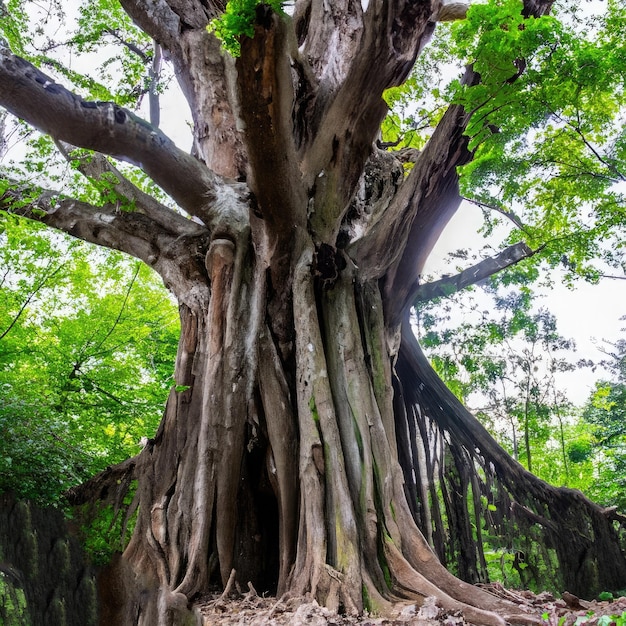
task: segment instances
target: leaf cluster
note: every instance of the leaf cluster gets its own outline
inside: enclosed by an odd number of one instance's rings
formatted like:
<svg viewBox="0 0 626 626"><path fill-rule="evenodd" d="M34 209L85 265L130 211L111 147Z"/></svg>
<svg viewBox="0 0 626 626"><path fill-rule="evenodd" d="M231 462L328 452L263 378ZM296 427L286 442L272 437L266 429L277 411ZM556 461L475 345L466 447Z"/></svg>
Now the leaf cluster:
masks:
<svg viewBox="0 0 626 626"><path fill-rule="evenodd" d="M552 267L562 264L570 274L597 281L601 272L598 261L620 268L624 262L623 241L626 230L626 202L622 187L626 177L626 73L626 9L620 3L608 1L604 18L585 30L577 22L550 16L524 19L519 0L498 0L471 6L466 19L453 28L457 52L481 77L479 85L459 86L454 99L473 115L466 131L475 159L461 170L461 193L484 206L489 230L504 219L514 224L508 242L523 240L532 248L544 247L537 259L547 260Z"/></svg>
<svg viewBox="0 0 626 626"><path fill-rule="evenodd" d="M87 0L75 8L69 8L57 0L52 0L45 5L35 5L24 0L8 0L5 9L0 4L0 34L13 52L62 80L71 90L87 99L117 102L120 106L137 107L149 89L151 79L150 70L154 55L152 38L134 25L119 3L108 0ZM57 41L48 36L51 31L65 33L65 40Z"/></svg>
<svg viewBox="0 0 626 626"><path fill-rule="evenodd" d="M266 6L278 13L282 13L282 8L285 2L281 0L229 0L223 13L219 17L212 20L208 27L209 31L214 33L221 40L223 49L236 57L240 55L240 37L254 37L254 25L256 21L257 6Z"/></svg>

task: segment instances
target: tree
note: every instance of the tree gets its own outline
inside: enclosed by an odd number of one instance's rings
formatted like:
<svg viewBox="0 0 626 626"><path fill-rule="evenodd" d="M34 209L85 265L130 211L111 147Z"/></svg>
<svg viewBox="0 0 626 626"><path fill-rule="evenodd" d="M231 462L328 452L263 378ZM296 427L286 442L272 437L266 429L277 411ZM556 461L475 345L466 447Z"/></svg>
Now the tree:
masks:
<svg viewBox="0 0 626 626"><path fill-rule="evenodd" d="M457 305L467 309L463 322L450 327L450 317L436 301L418 310L418 336L442 378L461 400L467 402L471 394L479 394L473 398L474 411L501 443L507 442L506 448L532 472L553 483L559 483L555 459L546 455L545 445L551 434L551 426L559 429L560 465L567 485L567 456L565 448L563 417L572 407L554 378L560 373L576 370L576 365L562 356L563 351L573 350L576 344L558 334L555 316L542 307L533 311L534 299L528 289L501 292L496 288L485 286L483 296L490 296L480 307L468 293L457 299ZM542 471L533 470L536 451L543 457Z"/></svg>
<svg viewBox="0 0 626 626"><path fill-rule="evenodd" d="M569 452L573 461L581 463L593 456L594 467L599 480L594 481L591 491L596 500L606 506L613 506L624 511L624 468L626 464L626 430L624 417L626 397L626 341L620 339L614 343L610 343L601 348L608 358L600 362L613 374L613 380L601 380L596 383L596 387L585 405L582 416L587 430L587 438L579 441L577 445L572 446Z"/></svg>
<svg viewBox="0 0 626 626"><path fill-rule="evenodd" d="M55 141L42 140L38 155L62 154L87 182L56 174L39 161L34 170L48 174L49 186L15 170L4 175L0 208L139 258L158 272L179 303L181 333L174 380L159 429L140 454L73 491L74 501L97 497L131 475L138 480L135 532L118 566L126 586L114 623L177 624L188 618L188 604L216 578L225 586L233 573L240 582L314 598L331 607L357 613L366 608L384 612L399 598L435 595L442 607L463 610L470 621L499 625L516 607L455 578L435 555L426 536L443 559L441 528L436 538L425 512L434 478L442 467L429 444L453 456L451 479L464 500L450 499L453 537L461 547L459 574L471 583L480 578L465 495L471 482L476 517L481 514L479 476L485 476L500 510L512 510L520 530L525 519L552 548L571 591L613 587L626 578L626 568L611 516L576 493L550 488L517 465L448 391L420 352L407 317L426 257L460 201L457 167L476 163L469 175L485 179L488 163L524 130L562 114L562 151L576 147L589 181L583 192L597 199L599 220L579 235L584 244L618 222L609 209L618 201L609 182L622 175L623 135L609 134L606 114L620 110L617 71L623 50L618 7L612 4L598 42L588 45L547 14L551 1L499 2L471 9L460 37L462 60L475 63L449 91L454 101L439 118L422 148L387 152L378 134L388 109L382 94L404 83L436 27L441 2L295 2L290 16L279 11L278 3L120 0L135 26L114 3L85 4L80 15L81 32L68 43L77 51L91 50L104 37L122 44L123 84L82 75L51 56L52 44L24 34L27 17L14 1L3 19L8 46L0 48L0 105ZM193 116L193 153L178 148L160 129L129 110L145 92L155 100L159 89L147 88L161 52L170 61ZM550 225L540 219L542 228L519 227L531 234L514 261L538 253ZM557 154L546 157L564 198L575 193ZM542 77L572 76L553 99L540 87ZM514 160L499 160L509 199L519 149ZM555 242L578 223L569 213L549 234ZM572 101L591 92L606 104L578 109ZM597 150L584 132L591 123L611 156ZM553 189L546 183L532 206L541 207ZM562 244L546 248L549 262L564 255ZM582 58L600 44L606 57ZM223 53L217 31L238 57ZM104 155L135 165L142 172L115 164ZM511 104L510 126L498 116ZM532 181L540 164L534 163L524 180ZM571 64L581 72L555 76ZM155 195L153 182L171 197ZM570 264L589 260L581 253Z"/></svg>

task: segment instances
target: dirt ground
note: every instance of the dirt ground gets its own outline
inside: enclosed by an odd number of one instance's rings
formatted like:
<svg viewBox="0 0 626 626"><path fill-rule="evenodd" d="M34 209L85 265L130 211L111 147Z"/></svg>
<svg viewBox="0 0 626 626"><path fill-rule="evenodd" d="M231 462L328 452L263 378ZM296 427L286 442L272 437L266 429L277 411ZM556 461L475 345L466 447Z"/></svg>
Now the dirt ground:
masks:
<svg viewBox="0 0 626 626"><path fill-rule="evenodd" d="M252 587L248 593L234 591L226 596L216 594L203 600L198 606L203 618L203 626L400 626L406 624L421 626L463 626L467 623L460 614L448 613L437 607L434 598L426 598L422 606L408 603L399 608L398 614L392 617L359 616L338 615L314 602L299 598L287 600L259 596ZM528 592L510 591L497 584L482 586L487 590L518 605L518 612L525 616L516 623L527 625L532 624L542 624L546 626L609 626L616 624L615 618L625 617L617 622L617 626L626 625L626 598L619 598L613 601L597 601L587 602L567 593L558 599L546 592L539 594Z"/></svg>

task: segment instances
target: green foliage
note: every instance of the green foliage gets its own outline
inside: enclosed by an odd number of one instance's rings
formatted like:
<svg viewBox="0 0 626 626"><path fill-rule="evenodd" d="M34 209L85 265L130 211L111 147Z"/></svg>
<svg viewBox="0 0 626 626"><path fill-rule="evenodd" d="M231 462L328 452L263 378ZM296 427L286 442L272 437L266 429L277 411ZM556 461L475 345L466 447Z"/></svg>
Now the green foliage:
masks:
<svg viewBox="0 0 626 626"><path fill-rule="evenodd" d="M437 371L449 387L463 401L478 404L476 412L505 448L529 469L550 482L566 484L570 481L566 446L573 434L573 408L555 382L558 374L576 369L564 355L575 345L558 334L555 317L544 309L535 309L531 292L526 289L492 288L487 289L492 299L492 306L480 308L467 297L458 296L445 305L426 305L417 312L421 341ZM446 308L457 313L460 302L468 309L463 320L448 326L442 314Z"/></svg>
<svg viewBox="0 0 626 626"><path fill-rule="evenodd" d="M617 183L626 180L624 65L626 61L626 9L622 3L608 1L604 17L583 29L584 20L546 16L536 19L523 19L520 0L494 0L486 4L472 4L466 19L453 27L457 53L481 75L480 84L458 87L455 100L473 114L467 129L475 159L461 170L462 193L484 206L488 230L505 218L514 226L508 241L524 240L533 248L544 247L539 257L548 261L552 267L563 265L570 275L597 281L603 263L619 267L623 259L626 205L624 194Z"/></svg>
<svg viewBox="0 0 626 626"><path fill-rule="evenodd" d="M233 56L240 56L240 40L241 36L253 37L256 18L256 11L258 6L267 6L277 13L281 13L284 2L280 0L229 0L223 13L220 17L212 20L208 28L222 41L222 47Z"/></svg>
<svg viewBox="0 0 626 626"><path fill-rule="evenodd" d="M113 101L120 105L132 107L139 105L151 82L150 70L154 56L152 39L137 27L118 3L110 0L85 0L68 13L60 0L51 0L41 6L22 0L7 0L5 9L0 3L0 37L4 38L13 52L27 59L35 65L54 75L70 89L87 99ZM48 38L51 30L68 30L73 30L62 46ZM73 68L78 58L89 59L90 71L77 71ZM68 50L73 57L67 57ZM103 41L110 45L103 46Z"/></svg>
<svg viewBox="0 0 626 626"><path fill-rule="evenodd" d="M43 502L56 502L67 488L81 482L103 468L138 453L142 437L152 437L159 422L172 377L178 334L177 313L163 288L147 268L116 254L104 254L58 235L45 235L39 225L9 217L3 221L0 237L0 477L0 489Z"/></svg>
<svg viewBox="0 0 626 626"><path fill-rule="evenodd" d="M392 150L399 150L405 148L413 148L421 150L433 132L444 113L452 96L449 84L449 76L450 68L459 63L451 53L452 45L450 29L440 24L436 41L424 49L418 58L413 70L408 78L401 86L389 88L383 93L383 97L390 109L381 126L382 142Z"/></svg>
<svg viewBox="0 0 626 626"><path fill-rule="evenodd" d="M131 511L131 505L137 486L135 481L124 498L121 506L118 510L111 504L86 505L73 512L73 516L80 524L79 534L83 548L91 563L95 565L103 565L110 562L115 552L122 552L131 538L136 521L137 511Z"/></svg>
<svg viewBox="0 0 626 626"><path fill-rule="evenodd" d="M17 586L12 584L12 581L4 574L0 572L0 622L5 626L30 626L32 622L28 609L26 598L23 590Z"/></svg>
<svg viewBox="0 0 626 626"><path fill-rule="evenodd" d="M626 383L618 382L599 381L583 411L582 417L593 437L589 447L589 457L593 462L596 473L603 478L593 482L589 487L590 496L604 506L616 506L622 511L626 510Z"/></svg>

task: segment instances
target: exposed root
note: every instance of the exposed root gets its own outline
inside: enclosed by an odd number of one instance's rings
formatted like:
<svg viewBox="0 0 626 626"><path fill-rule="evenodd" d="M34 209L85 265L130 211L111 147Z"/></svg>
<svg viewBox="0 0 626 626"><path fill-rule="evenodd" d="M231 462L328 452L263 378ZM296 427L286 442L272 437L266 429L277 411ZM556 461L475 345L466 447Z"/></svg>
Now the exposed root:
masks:
<svg viewBox="0 0 626 626"><path fill-rule="evenodd" d="M235 586L236 578L236 570L232 569L226 585L219 599L220 600L224 600L229 597L233 590Z"/></svg>
<svg viewBox="0 0 626 626"><path fill-rule="evenodd" d="M434 585L414 569L410 565L391 541L386 541L385 546L385 555L399 592L404 594L408 597L415 595L422 598L433 597L437 598L436 605L448 611L460 611L468 621L486 626L505 626L506 622L504 618L496 613L478 608L452 598Z"/></svg>

